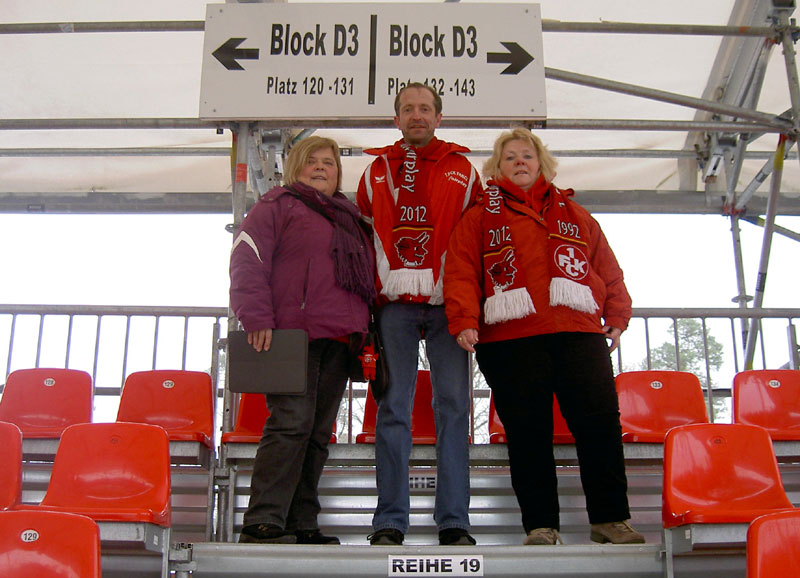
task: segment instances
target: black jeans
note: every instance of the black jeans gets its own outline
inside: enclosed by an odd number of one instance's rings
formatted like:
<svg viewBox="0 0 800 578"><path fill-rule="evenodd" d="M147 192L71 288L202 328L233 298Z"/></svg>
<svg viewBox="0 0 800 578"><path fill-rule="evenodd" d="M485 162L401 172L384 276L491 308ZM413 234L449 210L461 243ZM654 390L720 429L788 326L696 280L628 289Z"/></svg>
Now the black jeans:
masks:
<svg viewBox="0 0 800 578"><path fill-rule="evenodd" d="M492 391L496 410L506 429L512 485L519 503L525 532L542 527L560 529L556 471L553 453L553 393L557 398L563 415L574 437L590 523L614 522L630 518L617 393L607 344L603 335L584 333L557 333L476 345L476 359Z"/></svg>
<svg viewBox="0 0 800 578"><path fill-rule="evenodd" d="M349 349L347 344L328 339L318 339L309 343L307 391L305 395L281 395L267 394L267 404L270 411L256 455L251 483L251 494L248 509L244 516L243 525L274 524L288 530L308 530L318 528L317 517L321 508L318 497L318 485L328 454L328 445L348 377Z"/></svg>

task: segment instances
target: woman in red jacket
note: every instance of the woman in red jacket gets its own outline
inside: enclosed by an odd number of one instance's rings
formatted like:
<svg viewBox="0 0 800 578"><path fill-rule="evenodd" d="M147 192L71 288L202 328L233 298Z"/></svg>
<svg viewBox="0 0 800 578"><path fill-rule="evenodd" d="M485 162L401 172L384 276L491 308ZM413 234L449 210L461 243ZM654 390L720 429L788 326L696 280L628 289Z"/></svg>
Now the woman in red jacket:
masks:
<svg viewBox="0 0 800 578"><path fill-rule="evenodd" d="M526 129L516 129L499 137L483 172L488 181L482 203L467 211L450 238L445 266L444 293L449 329L463 349L473 352L491 389L497 412L506 429L512 483L521 511L526 544L555 544L560 541L557 481L553 451L553 398L554 393L575 440L593 541L604 543L644 543L644 537L631 527L617 397L610 356L631 316L631 300L624 285L623 274L596 220L571 198L573 191L557 189L552 183L557 162L538 138Z"/></svg>

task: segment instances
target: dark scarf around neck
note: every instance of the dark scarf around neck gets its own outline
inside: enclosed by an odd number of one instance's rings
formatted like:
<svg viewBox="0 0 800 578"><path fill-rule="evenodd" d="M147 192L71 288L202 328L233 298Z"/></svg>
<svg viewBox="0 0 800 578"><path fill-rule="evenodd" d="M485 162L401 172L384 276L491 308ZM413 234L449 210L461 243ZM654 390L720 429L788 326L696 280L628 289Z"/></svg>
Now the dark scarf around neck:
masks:
<svg viewBox="0 0 800 578"><path fill-rule="evenodd" d="M355 205L339 192L330 197L320 193L311 187L298 182L285 187L288 192L311 209L325 217L332 223L334 230L330 248L330 255L334 263L336 285L358 296L370 306L376 298L374 263L370 251L370 240L363 228Z"/></svg>

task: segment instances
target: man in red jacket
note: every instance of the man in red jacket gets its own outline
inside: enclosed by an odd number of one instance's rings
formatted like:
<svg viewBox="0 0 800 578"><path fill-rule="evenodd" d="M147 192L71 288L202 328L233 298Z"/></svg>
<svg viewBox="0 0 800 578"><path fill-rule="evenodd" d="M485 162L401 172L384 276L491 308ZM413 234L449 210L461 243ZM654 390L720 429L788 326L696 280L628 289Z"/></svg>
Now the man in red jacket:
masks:
<svg viewBox="0 0 800 578"><path fill-rule="evenodd" d="M380 312L378 321L384 344L391 385L379 403L376 427L376 470L378 502L369 539L372 545L402 545L409 523L408 463L412 444L411 418L418 365L419 340L424 337L431 371L437 438L437 478L434 514L441 545L475 545L475 541L469 533L469 419L470 401L468 356L449 333L443 303L442 283L444 258L449 238L462 213L473 204L482 190L478 174L465 155L467 148L437 139L434 134L442 119L442 98L425 84L409 83L396 96L394 121L404 138L389 146L365 151L377 156L362 176L357 193L358 206L374 228Z"/></svg>

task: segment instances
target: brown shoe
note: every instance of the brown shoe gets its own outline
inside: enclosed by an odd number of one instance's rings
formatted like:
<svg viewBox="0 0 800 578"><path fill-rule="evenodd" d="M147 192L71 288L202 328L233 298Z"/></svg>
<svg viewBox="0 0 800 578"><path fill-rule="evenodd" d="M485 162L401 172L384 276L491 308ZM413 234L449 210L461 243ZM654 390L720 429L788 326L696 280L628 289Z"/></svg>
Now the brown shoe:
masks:
<svg viewBox="0 0 800 578"><path fill-rule="evenodd" d="M591 524L591 530L590 537L592 541L600 543L625 544L640 544L645 543L645 538L630 525L629 520L598 524Z"/></svg>
<svg viewBox="0 0 800 578"><path fill-rule="evenodd" d="M550 528L537 528L529 532L523 543L525 545L550 545L563 544L559 533L556 529Z"/></svg>

